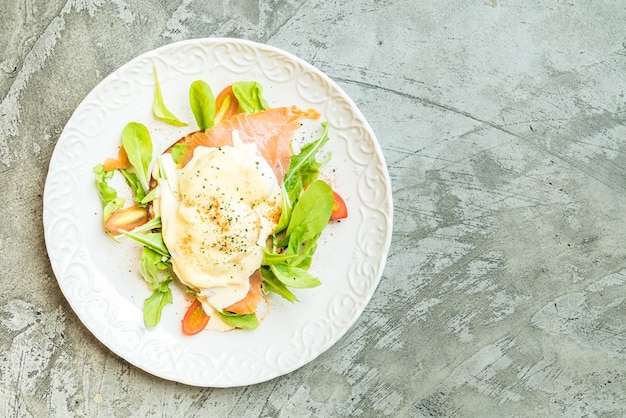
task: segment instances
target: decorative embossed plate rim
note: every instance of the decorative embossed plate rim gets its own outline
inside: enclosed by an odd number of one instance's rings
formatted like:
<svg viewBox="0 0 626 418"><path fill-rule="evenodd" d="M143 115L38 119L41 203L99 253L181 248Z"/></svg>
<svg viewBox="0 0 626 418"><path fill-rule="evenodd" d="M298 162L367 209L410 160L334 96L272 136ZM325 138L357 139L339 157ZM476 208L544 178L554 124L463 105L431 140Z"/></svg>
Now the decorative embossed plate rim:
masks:
<svg viewBox="0 0 626 418"><path fill-rule="evenodd" d="M209 38L184 41L167 45L137 57L107 77L90 92L71 117L59 139L51 159L44 195L44 232L51 264L62 292L84 325L109 349L136 366L156 376L190 385L208 387L230 387L259 383L293 371L314 359L338 341L358 319L374 292L382 275L391 238L392 224L392 200L388 171L373 131L352 100L329 78L310 64L286 52L270 46L237 39ZM274 106L291 105L316 108L330 124L331 140L325 148L334 155L322 174L344 197L351 213L347 220L329 226L322 236L311 271L322 279L322 287L296 292L301 301L292 305L274 296L270 297L260 326L256 331L206 332L194 337L183 337L179 323L186 306L183 289L174 288L174 303L165 308L160 326L146 330L142 320L142 303L148 292L138 274L138 246L131 242L116 243L103 233L101 227L101 209L94 185L93 167L107 156L115 156L121 130L130 121L142 122L149 128L156 148L161 149L195 127L187 99L189 85L196 79L206 80L216 92L235 80L254 80L262 83L267 101ZM153 67L157 69L167 107L181 119L191 123L187 128L175 128L154 120L151 111L154 89ZM320 132L319 122L304 124L296 143L314 139Z"/></svg>

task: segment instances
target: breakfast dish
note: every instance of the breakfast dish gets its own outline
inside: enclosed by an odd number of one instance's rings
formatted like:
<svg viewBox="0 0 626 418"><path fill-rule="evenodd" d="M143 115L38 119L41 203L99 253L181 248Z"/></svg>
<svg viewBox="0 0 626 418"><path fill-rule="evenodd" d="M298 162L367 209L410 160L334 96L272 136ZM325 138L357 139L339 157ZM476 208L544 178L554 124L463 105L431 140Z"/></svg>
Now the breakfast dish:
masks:
<svg viewBox="0 0 626 418"><path fill-rule="evenodd" d="M44 195L44 231L51 264L64 295L85 326L107 347L134 365L163 378L197 386L228 387L261 382L289 372L309 362L338 341L356 321L370 299L382 275L391 236L392 206L388 173L374 133L352 101L336 84L306 62L275 48L246 41L230 39L200 39L171 44L137 57L103 80L78 107L60 137L52 157ZM147 289L138 272L142 253L133 239L113 240L103 232L103 208L94 185L94 168L106 158L118 155L120 135L131 121L144 125L151 134L154 150L170 150L170 160L163 159L165 177L189 177L189 169L178 169L171 156L172 141L189 136L201 122L190 106L189 85L203 79L218 92L240 80L253 80L263 86L263 99L274 108L316 109L320 117L302 117L293 135L293 149L298 151L327 134L332 138L318 152L318 161L327 161L320 170L318 180L340 192L351 213L346 220L330 222L319 235L309 271L322 285L293 291L298 303L279 297L265 298L265 288L255 312L262 324L247 331L202 332L190 337L181 332L181 322L190 307L189 289L207 289L206 283L194 282L199 266L181 259L177 275L192 277L187 283L171 286L171 302L165 305L157 326L145 326L143 311ZM242 129L230 129L230 144L204 152L205 157L194 162L192 156L184 167L206 167L205 179L220 177L215 168L239 166L235 173L245 172L246 167L266 164L253 190L265 190L266 215L252 214L248 209L232 204L232 213L266 219L257 224L264 232L254 238L271 237L280 219L276 214L281 181L288 169L278 158L258 158L264 147L251 147ZM240 287L230 296L211 294L220 300L204 311L221 311L241 300L263 278L249 272L257 269L258 251L253 266L237 274ZM162 119L154 118L155 83L159 85L169 113L159 113ZM158 168L141 181L149 194L149 180L164 182ZM136 198L130 193L123 196L124 181L109 180L127 202ZM176 226L163 236L173 249L178 235ZM162 201L149 217L165 219ZM210 187L229 184L233 171ZM236 185L230 188L230 201L248 197L235 193ZM163 122L174 115L187 126ZM174 202L181 190L170 190ZM158 82L153 75L158 67ZM189 268L195 273L182 273Z"/></svg>
<svg viewBox="0 0 626 418"><path fill-rule="evenodd" d="M123 129L117 158L109 158L94 167L96 187L103 206L103 229L116 240L130 238L142 245L140 272L152 294L144 302L144 323L150 327L158 326L164 307L173 302L171 284L174 280L184 286L191 302L181 324L183 335L195 335L206 329L223 331L256 329L259 323L256 312L262 297L274 292L292 303L298 300L292 290L319 286L321 282L309 272L320 236L331 221L346 220L348 211L344 200L327 182L319 178L320 172L330 159L329 153L323 161L318 161L317 155L329 140L327 122L321 123L322 133L318 139L306 144L294 155L293 138L304 118L318 119L320 115L313 109L301 110L294 106L273 108L264 100L261 85L253 81L236 81L224 88L216 99L209 84L197 79L190 86L190 102L196 125L195 130L179 139L155 159L150 130L140 122L129 122ZM188 126L168 110L156 76L153 112L156 119L175 126ZM116 173L124 178L133 198L131 202L118 196L118 192L109 183Z"/></svg>

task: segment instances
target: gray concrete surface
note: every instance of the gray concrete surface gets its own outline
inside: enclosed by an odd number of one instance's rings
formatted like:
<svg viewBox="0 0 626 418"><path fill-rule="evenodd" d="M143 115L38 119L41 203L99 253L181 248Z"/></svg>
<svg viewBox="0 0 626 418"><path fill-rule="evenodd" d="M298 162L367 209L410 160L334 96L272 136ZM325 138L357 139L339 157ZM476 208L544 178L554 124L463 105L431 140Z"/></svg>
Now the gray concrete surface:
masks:
<svg viewBox="0 0 626 418"><path fill-rule="evenodd" d="M626 213L626 4L622 1L542 1L458 0L431 2L408 0L294 1L238 1L28 0L17 2L0 0L0 278L0 417L136 417L159 416L273 417L408 416L620 417L626 415ZM321 69L350 94L377 133L392 178L395 213L393 239L384 276L368 307L350 332L326 353L296 372L259 385L230 389L201 389L161 380L135 368L106 349L81 324L62 295L48 261L42 231L42 196L49 159L64 125L84 96L104 77L135 56L172 41L211 36L233 36L267 43L294 53Z"/></svg>

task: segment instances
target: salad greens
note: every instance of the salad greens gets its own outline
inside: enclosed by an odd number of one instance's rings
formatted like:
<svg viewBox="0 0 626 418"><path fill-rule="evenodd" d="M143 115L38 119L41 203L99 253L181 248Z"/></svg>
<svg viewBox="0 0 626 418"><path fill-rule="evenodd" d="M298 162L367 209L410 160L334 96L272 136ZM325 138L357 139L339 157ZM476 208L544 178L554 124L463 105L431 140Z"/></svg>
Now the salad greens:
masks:
<svg viewBox="0 0 626 418"><path fill-rule="evenodd" d="M323 230L328 223L332 212L334 199L332 189L325 181L315 179L295 201L285 204L289 197L287 193L283 193L283 207L291 207L284 219L281 213L281 220L288 218L288 222L283 222L285 230L276 229L273 235L273 250L265 252L261 270L266 290L277 294L292 302L298 300L288 288L310 288L318 286L322 283L308 271L314 253L317 247L317 241ZM313 158L310 164L318 164Z"/></svg>
<svg viewBox="0 0 626 418"><path fill-rule="evenodd" d="M319 179L320 169L330 160L330 153L321 161L317 161L317 154L328 140L328 123L324 122L322 135L316 140L301 147L300 152L292 156L289 168L284 177L282 187L282 211L277 227L271 237L271 245L264 249L264 257L260 268L264 293L274 293L291 302L299 300L290 289L312 288L321 285L320 280L308 271L317 246L317 242L330 219L334 203L333 191L327 183ZM171 256L161 233L161 218L155 217L144 224L129 231L120 229L120 233L142 244L140 272L152 294L144 302L143 312L145 325L152 328L159 323L163 307L173 302L170 285L175 277L172 267ZM144 207L158 195L158 187L150 189L149 169L154 156L149 130L141 123L131 122L122 130L121 141L132 167L128 169L119 169L132 192L137 205ZM200 130L211 129L215 123L216 102L210 86L201 79L191 83L189 94L190 106ZM234 82L231 88L239 103L239 110L248 113L260 112L270 107L262 96L262 86L255 82ZM96 175L96 187L102 203L105 220L114 212L124 206L125 202L108 183L114 171L105 171L101 163L93 168ZM218 313L224 322L234 327L244 329L254 329L259 325L256 314L239 314L223 311ZM156 91L153 112L156 118L177 126L186 126L165 107L155 68ZM175 164L186 151L185 145L175 144L170 151ZM166 173L160 172L159 177L167 178Z"/></svg>
<svg viewBox="0 0 626 418"><path fill-rule="evenodd" d="M263 99L262 94L263 88L258 82L234 82L232 85L233 92L239 103L240 108L246 113L256 113L265 110L269 107L268 103Z"/></svg>
<svg viewBox="0 0 626 418"><path fill-rule="evenodd" d="M147 203L146 198L147 195L145 190L141 183L137 174L126 169L120 169L120 171L124 177L127 184L133 193L133 195L137 204L142 207L145 207Z"/></svg>
<svg viewBox="0 0 626 418"><path fill-rule="evenodd" d="M334 200L331 187L325 182L321 180L314 180L302 194L294 206L285 236L281 242L291 242L293 237L296 235L299 242L305 242L319 235L328 223L332 210L332 205Z"/></svg>
<svg viewBox="0 0 626 418"><path fill-rule="evenodd" d="M155 98L153 104L153 115L158 119L164 122L174 126L187 126L188 124L179 120L165 105L163 100L162 93L158 79L156 67L154 67L155 87Z"/></svg>
<svg viewBox="0 0 626 418"><path fill-rule="evenodd" d="M141 185L145 191L149 189L149 168L152 161L153 152L152 143L148 129L142 124L130 121L122 131L122 144L128 156L128 159L135 171Z"/></svg>
<svg viewBox="0 0 626 418"><path fill-rule="evenodd" d="M329 139L328 132L328 122L322 123L323 131L321 136L317 140L303 146L298 154L292 156L289 168L284 178L283 183L285 190L288 194L291 201L296 201L305 186L319 177L320 170L331 158L330 154L321 162L317 162L316 157L318 152L326 143Z"/></svg>
<svg viewBox="0 0 626 418"><path fill-rule="evenodd" d="M171 264L168 257L163 255L147 246L142 250L140 271L149 289L153 291L152 295L144 301L144 323L149 327L154 327L159 323L162 310L167 304L172 303L173 298L169 284L173 279L173 273Z"/></svg>
<svg viewBox="0 0 626 418"><path fill-rule="evenodd" d="M175 144L172 148L170 152L172 159L175 164L179 163L180 159L185 153L187 149L187 146L183 144Z"/></svg>
<svg viewBox="0 0 626 418"><path fill-rule="evenodd" d="M117 196L117 191L107 183L112 178L114 173L113 170L109 172L105 171L102 164L99 164L94 167L94 171L96 174L96 187L102 203L103 209L103 221L106 221L110 217L112 213L124 206L126 200Z"/></svg>
<svg viewBox="0 0 626 418"><path fill-rule="evenodd" d="M152 294L144 302L144 323L149 327L154 327L159 323L161 315L162 309L173 300L171 290L169 286L173 279L174 275L170 259L171 257L169 252L163 241L161 232L151 232L161 228L161 218L155 217L147 223L136 228L131 231L119 231L124 235L144 245L141 257L140 271L149 289L152 290Z"/></svg>
<svg viewBox="0 0 626 418"><path fill-rule="evenodd" d="M190 106L195 118L197 124L200 130L205 131L213 127L216 109L215 98L209 85L205 82L201 80L196 80L191 85L189 94L190 98Z"/></svg>
<svg viewBox="0 0 626 418"><path fill-rule="evenodd" d="M227 324L233 327L242 329L247 330L252 330L258 328L258 319L255 313L249 314L238 314L232 313L225 311L218 312L218 313L222 320Z"/></svg>

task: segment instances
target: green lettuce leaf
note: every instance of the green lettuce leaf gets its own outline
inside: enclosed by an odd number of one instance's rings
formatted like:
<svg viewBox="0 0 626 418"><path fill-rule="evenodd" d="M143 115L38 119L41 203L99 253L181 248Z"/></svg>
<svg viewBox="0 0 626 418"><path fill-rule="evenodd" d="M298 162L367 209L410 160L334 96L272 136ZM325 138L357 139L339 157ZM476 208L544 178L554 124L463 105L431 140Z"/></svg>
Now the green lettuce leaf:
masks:
<svg viewBox="0 0 626 418"><path fill-rule="evenodd" d="M319 279L315 277L305 269L285 264L275 264L270 266L270 269L276 278L286 286L296 288L312 288L321 285L321 283Z"/></svg>
<svg viewBox="0 0 626 418"><path fill-rule="evenodd" d="M144 191L149 190L149 167L152 161L153 155L153 150L152 143L148 129L142 124L130 121L122 131L122 143L128 156L129 161L133 167Z"/></svg>
<svg viewBox="0 0 626 418"><path fill-rule="evenodd" d="M252 330L258 328L258 321L257 317L255 313L249 314L236 314L224 311L218 313L222 320L229 325L238 328L246 330Z"/></svg>
<svg viewBox="0 0 626 418"><path fill-rule="evenodd" d="M106 223L106 221L114 212L123 207L125 203L125 199L120 197L114 199L105 205L103 209L103 219Z"/></svg>
<svg viewBox="0 0 626 418"><path fill-rule="evenodd" d="M263 288L265 292L269 292L274 293L278 295L291 302L297 302L298 300L295 294L294 294L279 280L276 277L270 270L269 267L261 267L261 273L263 280Z"/></svg>
<svg viewBox="0 0 626 418"><path fill-rule="evenodd" d="M172 157L172 159L175 164L179 164L180 158L185 154L187 150L187 146L183 144L179 143L176 143L172 148L170 152Z"/></svg>
<svg viewBox="0 0 626 418"><path fill-rule="evenodd" d="M264 248L264 254L263 258L262 265L267 266L274 264L287 262L297 257L297 254L285 254L275 253L270 251L266 248Z"/></svg>
<svg viewBox="0 0 626 418"><path fill-rule="evenodd" d="M169 286L173 279L171 272L171 265L169 258L145 246L142 252L140 270L146 284L152 292L151 296L145 299L143 307L144 323L149 327L154 327L159 323L161 316L161 312L166 305L172 303L173 298L171 290Z"/></svg>
<svg viewBox="0 0 626 418"><path fill-rule="evenodd" d="M143 310L144 318L144 322L147 327L155 327L160 321L162 311L165 306L172 303L173 299L172 293L170 288L163 284L153 291L151 296L144 300Z"/></svg>
<svg viewBox="0 0 626 418"><path fill-rule="evenodd" d="M301 238L302 243L320 234L329 222L333 207L334 197L332 189L327 183L321 180L314 180L302 194L294 207L291 215L291 219L287 228L286 237L288 237L297 227L302 235Z"/></svg>
<svg viewBox="0 0 626 418"><path fill-rule="evenodd" d="M232 85L233 92L239 103L240 108L246 113L257 113L270 107L264 99L262 95L263 89L260 83L254 82L234 82Z"/></svg>
<svg viewBox="0 0 626 418"><path fill-rule="evenodd" d="M153 104L153 115L158 119L164 122L174 126L187 126L188 124L179 120L173 113L168 110L164 103L160 86L157 73L156 67L154 67L155 87L155 98Z"/></svg>
<svg viewBox="0 0 626 418"><path fill-rule="evenodd" d="M96 175L96 186L103 208L103 221L106 221L111 215L114 212L125 205L125 199L117 196L116 190L108 184L108 180L114 175L114 171L105 171L102 164L99 164L94 167L94 171Z"/></svg>
<svg viewBox="0 0 626 418"><path fill-rule="evenodd" d="M215 118L215 113L216 109L215 98L209 85L205 82L201 80L196 80L191 84L189 93L191 110L194 115L196 122L200 130L205 131L213 127Z"/></svg>
<svg viewBox="0 0 626 418"><path fill-rule="evenodd" d="M110 202L117 198L117 193L115 189L108 184L108 180L109 180L113 177L114 171L105 171L102 164L99 164L94 167L94 171L96 175L96 185L99 196L103 205L103 207Z"/></svg>

